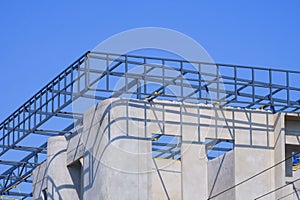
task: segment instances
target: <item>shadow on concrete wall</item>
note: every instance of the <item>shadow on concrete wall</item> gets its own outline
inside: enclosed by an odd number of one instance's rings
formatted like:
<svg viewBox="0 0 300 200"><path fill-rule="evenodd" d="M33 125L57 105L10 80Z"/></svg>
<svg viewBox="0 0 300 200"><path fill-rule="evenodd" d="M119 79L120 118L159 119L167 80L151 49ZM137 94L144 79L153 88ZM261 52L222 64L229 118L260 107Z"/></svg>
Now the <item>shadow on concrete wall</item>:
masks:
<svg viewBox="0 0 300 200"><path fill-rule="evenodd" d="M204 144L203 140L206 136L206 133L201 132L202 128L210 129L210 133L209 138L222 139L227 139L236 140L237 137L247 137L246 142L239 143L235 142L235 147L244 148L262 149L273 150L274 148L271 141L272 137L271 133L274 132L274 124L270 124L270 118L273 113L260 110L250 110L230 108L221 108L215 105L199 105L175 103L164 101L150 102L132 99L115 99L103 107L102 103L95 106L90 122L90 128L83 134L86 134L85 142L90 139L91 129L94 123L100 123L97 130L99 137L93 144L96 153L100 151L102 140L106 137L109 141L103 149L100 154L96 156L87 151L84 152L84 156L86 156L90 167L83 172L88 178L88 184L85 182L84 191L88 190L92 188L95 180L95 176L98 172L101 164L101 160L105 153L107 148L115 142L119 140L145 140L150 142L151 138L145 132L144 137L137 137L128 132L128 123L133 121L141 124L156 123L163 134L169 134L165 132L165 127L169 125L178 125L181 131L181 135L189 133L183 133L183 126L193 126L197 132L196 140L186 140L182 142L197 144ZM136 116L132 117L126 111L124 116L119 116L116 118L112 118L112 110L118 110L118 107L124 107L125 104L127 110L131 107L141 110L139 111L146 114L147 110L151 110L157 115L161 115L160 119L149 119L141 113L141 117ZM124 122L127 131L125 136L111 137L111 127L117 122ZM164 117L170 114L180 116L180 121ZM213 186L210 192L211 195L214 190L214 186L220 178L217 172L214 181ZM189 117L194 120L188 122L182 120L182 117ZM100 106L102 110L100 120L97 111ZM259 142L254 137L264 137L263 142ZM264 121L254 120L259 115ZM189 109L194 109L198 111L191 113ZM222 162L217 170L220 171L222 167ZM240 134L245 134L242 136L236 136ZM164 187L164 191L168 190ZM165 196L168 196L167 191Z"/></svg>

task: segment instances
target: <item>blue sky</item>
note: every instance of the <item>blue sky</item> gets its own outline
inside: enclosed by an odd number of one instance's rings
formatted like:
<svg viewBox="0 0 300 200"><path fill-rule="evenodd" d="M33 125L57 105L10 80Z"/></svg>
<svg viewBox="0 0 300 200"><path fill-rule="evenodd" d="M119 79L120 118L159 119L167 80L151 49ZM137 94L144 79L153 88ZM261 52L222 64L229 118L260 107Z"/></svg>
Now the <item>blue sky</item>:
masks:
<svg viewBox="0 0 300 200"><path fill-rule="evenodd" d="M300 70L300 11L300 1L295 0L285 1L258 0L248 1L204 1L200 0L190 1L163 1L159 0L145 1L101 1L81 0L47 1L33 0L21 1L11 0L9 1L0 1L0 59L1 63L0 84L0 122L4 119L66 67L86 51L93 49L96 45L110 36L119 32L134 28L151 26L169 28L179 31L193 38L204 47L216 62L286 69Z"/></svg>

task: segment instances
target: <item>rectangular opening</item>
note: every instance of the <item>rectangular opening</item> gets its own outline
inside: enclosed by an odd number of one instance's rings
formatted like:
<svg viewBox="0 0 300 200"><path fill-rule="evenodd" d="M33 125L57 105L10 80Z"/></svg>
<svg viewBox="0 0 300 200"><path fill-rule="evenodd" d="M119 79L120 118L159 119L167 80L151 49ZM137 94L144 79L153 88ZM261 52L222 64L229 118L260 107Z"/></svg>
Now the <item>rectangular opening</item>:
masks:
<svg viewBox="0 0 300 200"><path fill-rule="evenodd" d="M71 176L74 186L78 195L78 198L81 199L83 198L83 175L82 158L80 158L80 159L76 161L70 165L68 167L69 172Z"/></svg>
<svg viewBox="0 0 300 200"><path fill-rule="evenodd" d="M297 152L292 152L292 166L293 166L292 170L295 171L300 169L300 153L297 154Z"/></svg>
<svg viewBox="0 0 300 200"><path fill-rule="evenodd" d="M152 137L152 158L171 159L176 160L180 160L181 158L181 137L177 136L160 134L153 134Z"/></svg>
<svg viewBox="0 0 300 200"><path fill-rule="evenodd" d="M42 194L42 200L47 200L48 198L47 193L47 189L43 189L42 192L41 196Z"/></svg>
<svg viewBox="0 0 300 200"><path fill-rule="evenodd" d="M285 161L286 175L288 177L293 177L293 171L299 170L300 168L300 152L299 154L300 149L298 145L292 145L286 144L285 147L285 157L288 158L290 158Z"/></svg>
<svg viewBox="0 0 300 200"><path fill-rule="evenodd" d="M233 140L217 139L210 139L206 138L205 141L206 153L208 160L211 160L220 156L221 156L226 153L234 149L234 142Z"/></svg>

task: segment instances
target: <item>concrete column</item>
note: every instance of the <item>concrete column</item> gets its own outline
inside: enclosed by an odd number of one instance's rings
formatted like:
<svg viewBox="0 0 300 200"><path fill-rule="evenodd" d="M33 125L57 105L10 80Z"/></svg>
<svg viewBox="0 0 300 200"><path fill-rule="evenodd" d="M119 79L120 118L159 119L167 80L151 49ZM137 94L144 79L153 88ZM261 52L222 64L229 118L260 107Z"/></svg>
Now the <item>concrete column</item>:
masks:
<svg viewBox="0 0 300 200"><path fill-rule="evenodd" d="M48 139L48 149L47 153L48 171L47 183L48 199L63 200L74 200L79 199L79 197L75 187L75 185L71 177L66 163L67 157L67 146L68 142L64 136L55 136L57 137L52 137Z"/></svg>
<svg viewBox="0 0 300 200"><path fill-rule="evenodd" d="M285 125L284 114L280 113L273 116L274 126L274 164L280 162L285 159ZM278 188L286 184L286 178L285 163L276 166L273 171L274 173L273 178L274 176L274 188ZM289 197L284 197L289 193L286 193L284 189L275 192L276 198L276 199L283 198L283 197L287 198Z"/></svg>
<svg viewBox="0 0 300 200"><path fill-rule="evenodd" d="M195 199L202 200L207 199L208 195L207 180L207 159L205 153L205 144L182 144L182 153L183 151L182 158L182 188L183 200Z"/></svg>
<svg viewBox="0 0 300 200"><path fill-rule="evenodd" d="M33 182L32 186L33 190L33 199L36 200L43 200L45 194L47 190L47 161L46 161L33 170Z"/></svg>
<svg viewBox="0 0 300 200"><path fill-rule="evenodd" d="M141 116L142 111L136 110L131 110L131 107L126 108L126 102L118 105L118 101L107 100L89 110L84 116L84 123L83 140L85 148L84 159L84 199L108 199L112 200L125 199L135 200L144 199L151 199L151 172L151 135L148 139L145 135L144 122L133 121L132 118L137 118Z"/></svg>
<svg viewBox="0 0 300 200"><path fill-rule="evenodd" d="M235 188L228 190L226 189L230 188L235 185L234 162L234 152L230 151L208 162L208 179L209 197L213 197L213 196L220 193L220 192L227 191L217 196L212 199L214 200L222 200L226 199L235 200Z"/></svg>

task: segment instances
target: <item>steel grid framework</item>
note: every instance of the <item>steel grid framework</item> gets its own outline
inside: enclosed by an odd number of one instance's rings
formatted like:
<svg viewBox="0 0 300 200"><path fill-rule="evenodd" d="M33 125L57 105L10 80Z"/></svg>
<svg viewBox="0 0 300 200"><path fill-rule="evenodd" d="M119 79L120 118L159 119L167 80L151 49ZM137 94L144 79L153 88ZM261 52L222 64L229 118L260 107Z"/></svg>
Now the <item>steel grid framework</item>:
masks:
<svg viewBox="0 0 300 200"><path fill-rule="evenodd" d="M198 103L214 104L220 107L225 106L240 107L252 109L264 109L273 112L300 112L300 89L297 85L300 78L300 72L283 70L210 63L174 59L94 52L87 52L67 68L20 107L0 124L0 195L22 196L24 198L31 197L31 193L17 192L16 185L30 183L32 170L45 160L45 154L47 146L46 142L47 138L56 135L71 134L79 128L82 121L82 113L76 113L72 111L71 104L81 98L88 99L94 99L95 103L113 97L127 97L150 101L157 99L193 102ZM40 146L25 139L35 135L44 135ZM11 159L2 158L10 158L11 152L25 152L24 156ZM49 121L56 118L63 119L64 123L59 127ZM22 145L22 141L26 141L26 146ZM73 119L77 120L74 126Z"/></svg>

